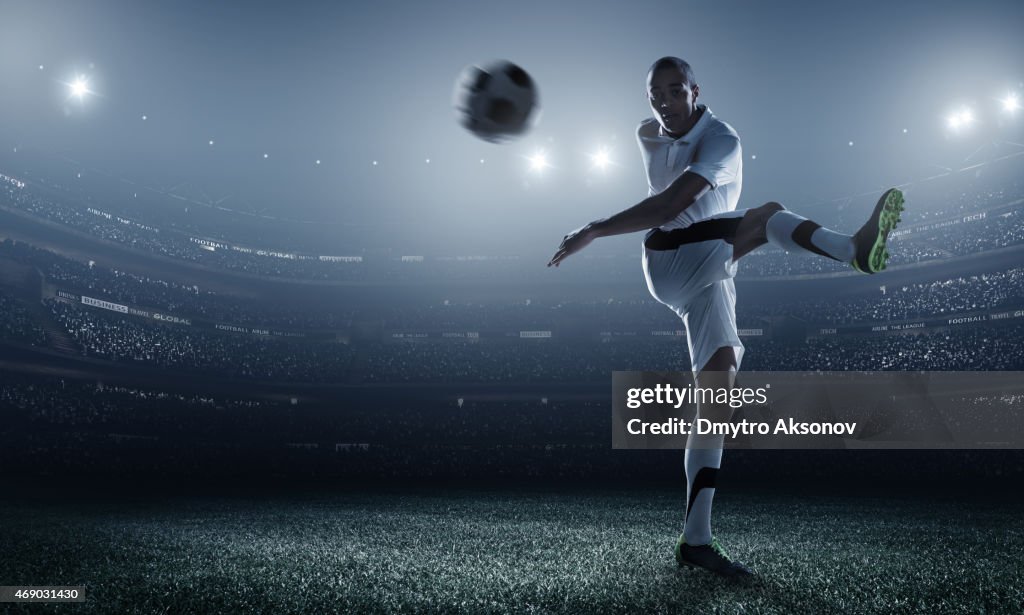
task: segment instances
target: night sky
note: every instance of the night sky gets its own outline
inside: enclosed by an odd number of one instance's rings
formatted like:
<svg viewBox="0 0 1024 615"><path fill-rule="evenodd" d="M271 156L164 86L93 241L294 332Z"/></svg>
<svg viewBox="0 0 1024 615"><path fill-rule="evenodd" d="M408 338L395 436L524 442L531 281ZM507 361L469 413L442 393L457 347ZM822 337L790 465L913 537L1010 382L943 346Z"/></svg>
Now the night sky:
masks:
<svg viewBox="0 0 1024 615"><path fill-rule="evenodd" d="M1024 95L1024 2L741 3L737 2L329 2L6 2L0 11L0 165L11 166L15 148L75 159L85 168L163 189L184 184L229 208L317 222L309 227L349 245L387 228L389 238L448 254L536 252L546 262L562 234L594 218L613 213L644 198L646 185L633 130L650 113L643 90L647 67L661 55L679 55L693 64L705 104L740 133L745 155L743 208L774 199L811 214L832 200L926 177L941 167L955 167L987 142L1020 142L1024 113L1005 113L998 99L1012 92ZM534 131L511 144L494 145L475 139L457 124L451 104L454 79L466 65L506 57L524 67L540 86L541 116ZM951 131L948 114L967 105L977 118L969 130ZM80 100L69 97L68 84L78 75L86 77L91 92ZM526 158L543 148L553 167L532 173ZM606 147L614 164L603 170L593 168L590 153ZM638 248L639 237L607 241L605 249Z"/></svg>

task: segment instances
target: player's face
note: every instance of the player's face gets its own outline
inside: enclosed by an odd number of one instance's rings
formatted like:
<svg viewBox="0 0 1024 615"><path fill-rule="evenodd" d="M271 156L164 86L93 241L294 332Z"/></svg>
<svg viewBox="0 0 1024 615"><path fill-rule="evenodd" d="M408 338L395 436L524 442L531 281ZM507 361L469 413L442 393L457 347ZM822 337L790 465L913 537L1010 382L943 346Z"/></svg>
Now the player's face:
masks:
<svg viewBox="0 0 1024 615"><path fill-rule="evenodd" d="M692 88L686 84L684 74L677 67L666 67L650 73L647 80L647 90L648 100L655 117L665 132L674 135L681 135L689 129L695 109L699 88L695 84Z"/></svg>

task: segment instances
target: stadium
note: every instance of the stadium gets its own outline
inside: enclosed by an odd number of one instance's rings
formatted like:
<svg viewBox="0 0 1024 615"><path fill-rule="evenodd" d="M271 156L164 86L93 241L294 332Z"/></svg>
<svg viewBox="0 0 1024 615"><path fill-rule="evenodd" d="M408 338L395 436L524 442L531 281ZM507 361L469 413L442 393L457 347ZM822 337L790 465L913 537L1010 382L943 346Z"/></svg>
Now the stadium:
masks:
<svg viewBox="0 0 1024 615"><path fill-rule="evenodd" d="M692 371L685 324L645 288L638 235L597 245L554 270L544 262L566 227L644 196L631 129L645 107L635 101L615 148L617 164L573 175L567 158L544 167L528 156L538 142L555 153L564 136L540 126L522 146L478 144L445 114L433 153L386 154L352 124L343 152L361 160L325 179L312 176L333 164L331 153L294 154L320 128L283 94L264 104L295 121L271 120L265 150L226 120L216 138L154 103L149 110L116 88L114 61L97 59L92 82L30 82L53 69L55 51L31 46L0 63L0 76L23 80L0 122L0 468L5 485L0 586L84 587L83 613L500 612L565 613L1015 613L1023 602L1020 519L1024 464L1016 423L998 426L1007 441L988 447L947 444L726 451L715 502L715 528L759 575L752 587L677 567L671 551L688 506L682 450L613 448L612 373ZM811 143L822 131L795 135L806 161L756 127L756 108L738 124L746 148L747 206L774 199L832 229L858 228L883 183L899 187L909 205L892 237L890 264L881 275L863 275L836 259L800 258L769 244L738 262L736 318L745 372L1024 372L1024 149L1015 97L1001 105L939 118L897 117L890 135L852 129L829 149ZM992 406L1017 420L1024 396L979 388L959 396L942 433L970 431ZM1023 22L1019 6L991 2L967 21L999 38ZM730 88L709 55L694 60L716 112L743 117L744 106L710 90ZM62 31L81 9L23 6L7 21ZM550 124L559 126L558 71L537 57L534 78L551 92ZM793 157L807 167L823 156L817 182L795 185L781 173ZM161 9L177 36L204 14L197 6ZM248 31L318 20L262 10ZM100 12L139 25L146 11L115 3ZM47 120L36 108L53 87L71 87ZM224 103L192 92L174 103L194 112ZM873 415L879 434L902 418ZM212 74L181 79L198 90ZM942 33L956 15L923 28ZM330 193L331 210L307 206ZM40 608L11 600L9 613ZM101 146L89 140L101 131L115 136ZM845 18L814 14L835 29ZM654 60L653 47L639 46L636 56ZM567 195L578 184L586 206ZM241 99L247 86L225 86Z"/></svg>

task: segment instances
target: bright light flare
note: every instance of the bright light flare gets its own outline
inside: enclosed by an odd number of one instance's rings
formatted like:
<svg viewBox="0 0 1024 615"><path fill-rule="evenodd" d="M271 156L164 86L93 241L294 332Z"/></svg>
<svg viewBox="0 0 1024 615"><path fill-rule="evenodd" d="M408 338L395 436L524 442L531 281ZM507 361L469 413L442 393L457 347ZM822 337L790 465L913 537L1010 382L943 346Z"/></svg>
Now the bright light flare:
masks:
<svg viewBox="0 0 1024 615"><path fill-rule="evenodd" d="M971 124L974 120L973 113L968 109L964 109L948 117L947 122L950 128L957 129L965 127Z"/></svg>
<svg viewBox="0 0 1024 615"><path fill-rule="evenodd" d="M90 93L87 80L82 77L77 77L69 86L72 95L80 99L81 99L86 95Z"/></svg>
<svg viewBox="0 0 1024 615"><path fill-rule="evenodd" d="M528 159L531 171L539 172L550 166L546 155L542 150L529 157Z"/></svg>
<svg viewBox="0 0 1024 615"><path fill-rule="evenodd" d="M591 155L591 160L594 166L602 170L606 169L611 163L610 155L607 150L607 149L603 148Z"/></svg>
<svg viewBox="0 0 1024 615"><path fill-rule="evenodd" d="M1014 112L1020 108L1020 104L1018 96L1015 94L1010 94L1001 100L1003 110L1007 112Z"/></svg>

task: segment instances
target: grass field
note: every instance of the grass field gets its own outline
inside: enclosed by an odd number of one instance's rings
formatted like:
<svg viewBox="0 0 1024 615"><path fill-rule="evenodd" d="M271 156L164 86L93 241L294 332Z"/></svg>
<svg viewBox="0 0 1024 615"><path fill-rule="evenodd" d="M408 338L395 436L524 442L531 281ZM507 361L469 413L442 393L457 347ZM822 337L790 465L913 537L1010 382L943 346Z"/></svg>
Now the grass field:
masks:
<svg viewBox="0 0 1024 615"><path fill-rule="evenodd" d="M670 552L680 528L681 492L645 489L612 491L420 490L297 493L265 495L19 499L6 498L0 506L0 585L86 585L87 602L61 605L1 604L0 611L35 613L184 613L487 612L564 613L640 612L649 613L1022 613L1024 533L1018 503L926 497L845 497L790 493L783 495L737 490L716 500L716 532L730 551L760 573L759 584L739 588L701 572L678 570Z"/></svg>

